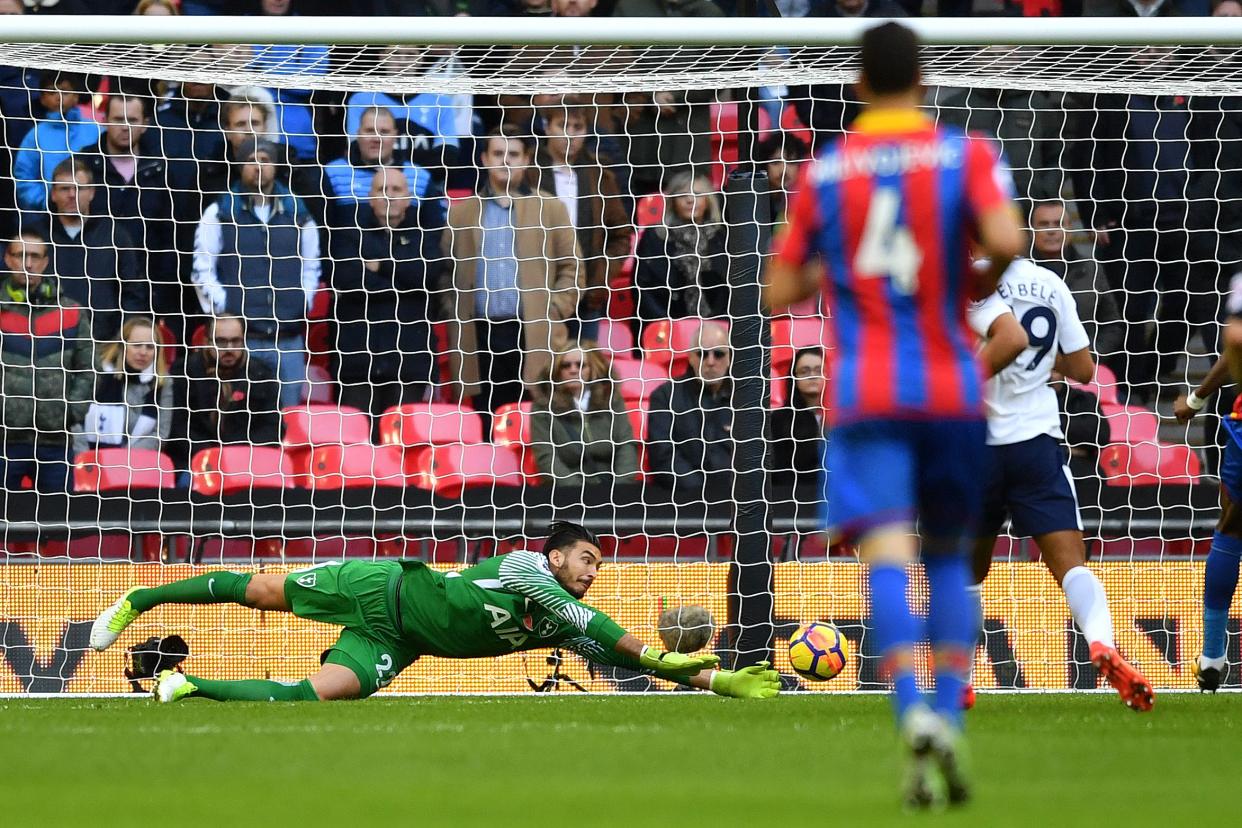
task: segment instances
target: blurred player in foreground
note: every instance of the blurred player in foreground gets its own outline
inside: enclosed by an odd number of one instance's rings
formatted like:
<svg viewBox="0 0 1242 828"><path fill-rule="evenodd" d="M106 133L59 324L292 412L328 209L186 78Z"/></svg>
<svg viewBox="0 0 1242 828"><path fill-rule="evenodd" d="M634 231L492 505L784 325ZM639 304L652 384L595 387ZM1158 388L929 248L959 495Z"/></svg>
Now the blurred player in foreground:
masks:
<svg viewBox="0 0 1242 828"><path fill-rule="evenodd" d="M765 663L734 671L716 670L717 656L663 652L644 645L606 615L581 602L600 569L601 554L597 537L579 525L562 522L552 524L542 554L522 550L494 557L465 570L443 574L420 562L378 561L330 562L286 574L214 571L154 588L132 588L95 620L89 640L95 650L104 650L142 613L162 604L236 603L261 610L280 610L304 618L345 627L317 673L297 683L265 680L216 681L165 670L158 676L153 694L160 703L195 697L226 701L328 700L365 698L385 686L419 657L481 658L538 648L564 647L598 663L623 667L735 698L768 698L778 694L779 676Z"/></svg>
<svg viewBox="0 0 1242 828"><path fill-rule="evenodd" d="M1192 666L1201 692L1217 692L1226 670L1227 627L1242 560L1242 396L1238 396L1230 415L1221 421L1226 437L1220 465L1220 515L1204 570L1203 603L1203 649ZM1198 387L1174 402L1174 414L1180 422L1188 422L1205 406L1208 399L1231 380L1242 383L1242 273L1234 277L1227 303L1229 320L1225 333L1225 353L1214 365Z"/></svg>
<svg viewBox="0 0 1242 828"><path fill-rule="evenodd" d="M910 756L904 799L912 807L928 807L940 800L942 786L950 803L963 803L970 795L962 760L961 707L977 636L977 609L967 590L971 582L969 551L979 513L985 446L982 376L965 318L969 301L993 293L1000 275L1024 245L1008 175L991 143L936 124L918 109L922 98L917 39L910 29L890 21L865 31L861 44L862 75L855 89L867 105L848 133L806 165L770 266L769 306L776 310L823 291L833 326L824 409L829 428L825 457L825 526L858 539L861 558L869 565L872 624L887 673L892 676L898 726ZM927 633L935 654L936 692L930 706L917 686L914 647L922 636L907 600L907 566L920 556L915 520L923 533L922 557L930 590ZM991 264L981 275L970 268L968 248L973 235Z"/></svg>
<svg viewBox="0 0 1242 828"><path fill-rule="evenodd" d="M981 604L980 588L990 568L996 537L1007 516L1011 519L1013 536L1034 538L1046 566L1062 588L1075 621L1089 643L1091 661L1119 693L1127 706L1136 711L1151 710L1154 696L1150 683L1116 650L1107 596L1096 575L1085 567L1086 553L1076 494L1067 462L1056 394L1049 384L1054 371L1082 384L1094 378L1095 368L1086 331L1078 316L1073 296L1058 274L1022 258L1013 262L1002 276L996 295L971 307L967 317L975 333L985 338L1000 312L1011 311L1025 332L1030 344L988 382L986 391L988 460L983 513L974 555L974 599Z"/></svg>

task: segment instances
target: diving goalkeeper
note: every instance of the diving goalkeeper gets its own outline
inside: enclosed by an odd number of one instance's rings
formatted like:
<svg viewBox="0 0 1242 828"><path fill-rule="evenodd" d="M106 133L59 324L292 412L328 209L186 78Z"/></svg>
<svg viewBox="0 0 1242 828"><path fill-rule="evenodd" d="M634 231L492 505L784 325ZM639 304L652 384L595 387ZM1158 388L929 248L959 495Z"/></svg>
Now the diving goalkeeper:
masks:
<svg viewBox="0 0 1242 828"><path fill-rule="evenodd" d="M779 677L766 663L732 671L716 669L719 657L665 652L646 646L603 613L581 602L599 571L602 556L597 538L586 528L569 522L552 523L542 554L522 550L497 556L465 570L443 574L420 562L372 561L330 562L286 574L214 571L153 588L132 587L93 622L89 645L103 651L142 613L166 603L198 604L235 603L261 610L277 610L344 628L317 673L297 683L263 680L219 681L164 670L157 678L153 694L160 703L195 697L224 701L330 700L366 698L388 684L418 657L479 658L538 648L563 647L599 663L624 667L735 698L766 698L778 695Z"/></svg>

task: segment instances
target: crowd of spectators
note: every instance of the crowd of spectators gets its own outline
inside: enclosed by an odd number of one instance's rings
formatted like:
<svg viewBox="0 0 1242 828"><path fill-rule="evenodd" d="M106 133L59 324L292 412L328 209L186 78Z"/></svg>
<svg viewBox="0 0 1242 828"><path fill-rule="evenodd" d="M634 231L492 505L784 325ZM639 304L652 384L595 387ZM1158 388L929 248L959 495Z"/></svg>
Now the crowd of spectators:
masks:
<svg viewBox="0 0 1242 828"><path fill-rule="evenodd" d="M370 415L378 443L381 415L398 405L432 401L461 404L483 415L485 439L500 408L528 404L535 466L544 483L572 487L641 480L696 500L733 470L734 387L731 376L727 235L720 189L729 162L719 145L725 90L531 96L306 90L131 79L0 66L0 236L6 240L0 300L1 471L5 487L63 491L74 454L107 447L159 448L185 470L193 451L220 444L280 444L283 409L310 401L345 405ZM1030 255L1069 283L1102 362L1114 371L1127 401L1152 404L1193 334L1214 352L1222 275L1242 258L1242 173L1223 162L1223 150L1242 140L1242 111L1229 100L1157 95L1093 95L1011 90L931 88L926 101L943 119L1001 138L1033 230ZM801 165L856 112L848 86L766 90L764 131L753 153L771 188L773 220L781 223ZM776 0L784 16L896 16L910 14L1236 14L1236 0L1124 2L912 0ZM771 418L772 483L817 498L824 362L823 347L798 342ZM351 14L623 16L716 16L745 14L749 4L705 0L375 0L353 4ZM339 12L336 3L202 0L0 0L1 13L312 14ZM613 361L642 359L644 343L666 320L701 320L657 387L627 397ZM251 66L285 74L322 74L336 57L330 48L256 47ZM392 47L379 54L380 65L433 76L462 72L449 50ZM605 324L633 344L602 347ZM1092 404L1064 391L1068 409ZM1107 441L1095 417L1090 440Z"/></svg>

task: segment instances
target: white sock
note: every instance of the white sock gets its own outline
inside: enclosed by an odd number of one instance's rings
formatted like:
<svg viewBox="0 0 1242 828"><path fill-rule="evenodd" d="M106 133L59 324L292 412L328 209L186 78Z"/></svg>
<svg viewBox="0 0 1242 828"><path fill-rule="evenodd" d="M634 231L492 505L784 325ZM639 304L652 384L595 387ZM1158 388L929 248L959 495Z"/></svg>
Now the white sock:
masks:
<svg viewBox="0 0 1242 828"><path fill-rule="evenodd" d="M1064 575L1062 589L1065 595L1075 621L1089 643L1101 643L1109 647L1115 647L1112 621L1107 598L1101 584L1094 574L1084 566L1076 566Z"/></svg>
<svg viewBox="0 0 1242 828"><path fill-rule="evenodd" d="M976 660L974 656L977 649L982 640L983 627L982 586L981 584L967 586L967 591L976 613L979 634L976 640L976 646L970 662L970 670L967 679L968 683L973 685L973 673Z"/></svg>

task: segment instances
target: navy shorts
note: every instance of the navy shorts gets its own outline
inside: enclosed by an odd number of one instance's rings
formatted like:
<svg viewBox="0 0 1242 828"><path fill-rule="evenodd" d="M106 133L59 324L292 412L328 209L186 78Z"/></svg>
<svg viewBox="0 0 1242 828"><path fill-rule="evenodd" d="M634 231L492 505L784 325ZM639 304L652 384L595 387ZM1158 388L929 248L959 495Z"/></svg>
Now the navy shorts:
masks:
<svg viewBox="0 0 1242 828"><path fill-rule="evenodd" d="M823 506L822 525L838 537L854 539L884 524L918 521L922 535L952 542L972 536L978 521L987 424L982 420L874 420L849 423L830 429L824 449Z"/></svg>
<svg viewBox="0 0 1242 828"><path fill-rule="evenodd" d="M988 447L988 457L981 537L999 533L1007 514L1012 522L1012 534L1017 537L1037 536L1057 531L1082 529L1076 494L1068 467L1066 450L1059 440L1049 435L1040 436L1014 444Z"/></svg>

